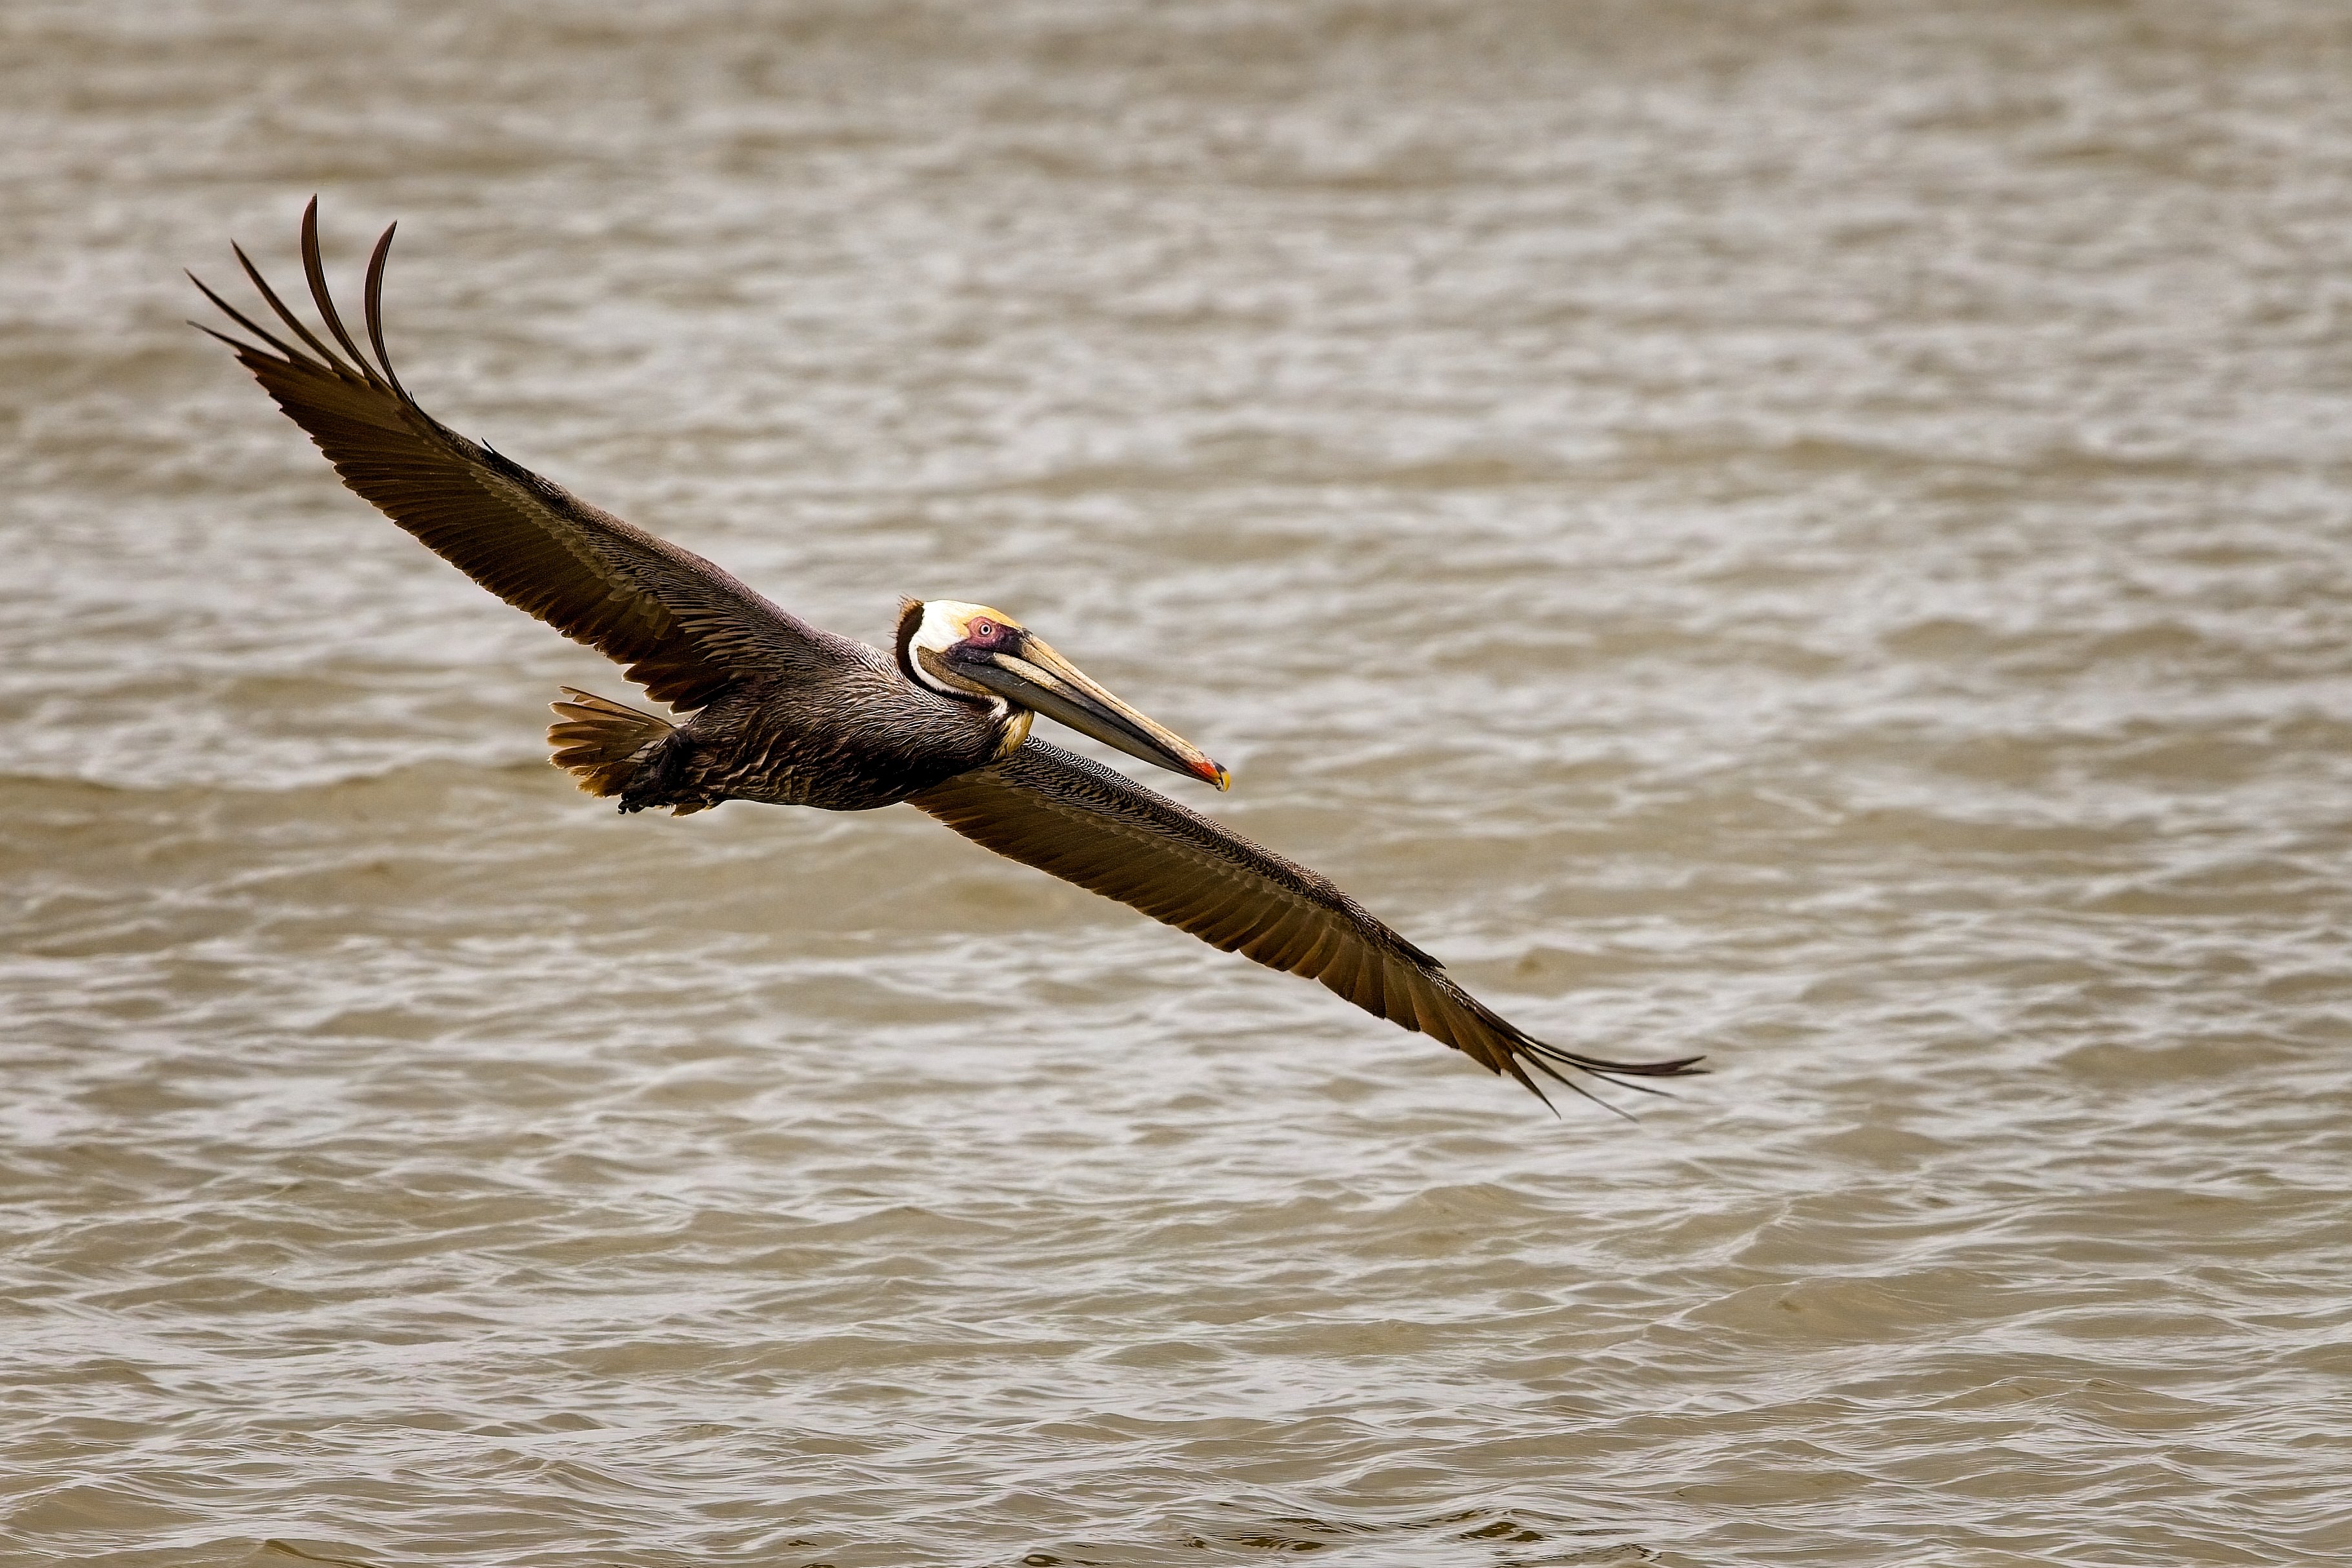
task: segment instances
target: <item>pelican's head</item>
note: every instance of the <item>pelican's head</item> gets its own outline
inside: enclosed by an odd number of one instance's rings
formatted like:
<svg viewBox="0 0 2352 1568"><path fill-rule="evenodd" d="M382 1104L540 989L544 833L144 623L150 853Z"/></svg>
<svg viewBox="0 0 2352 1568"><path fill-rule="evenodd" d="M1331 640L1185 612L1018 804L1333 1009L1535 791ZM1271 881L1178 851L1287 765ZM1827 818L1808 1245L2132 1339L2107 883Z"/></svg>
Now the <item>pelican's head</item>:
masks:
<svg viewBox="0 0 2352 1568"><path fill-rule="evenodd" d="M940 694L998 702L1048 717L1146 762L1229 789L1228 772L1196 747L1161 727L1087 678L1016 620L985 605L947 600L908 601L903 602L896 645L899 669L911 680Z"/></svg>

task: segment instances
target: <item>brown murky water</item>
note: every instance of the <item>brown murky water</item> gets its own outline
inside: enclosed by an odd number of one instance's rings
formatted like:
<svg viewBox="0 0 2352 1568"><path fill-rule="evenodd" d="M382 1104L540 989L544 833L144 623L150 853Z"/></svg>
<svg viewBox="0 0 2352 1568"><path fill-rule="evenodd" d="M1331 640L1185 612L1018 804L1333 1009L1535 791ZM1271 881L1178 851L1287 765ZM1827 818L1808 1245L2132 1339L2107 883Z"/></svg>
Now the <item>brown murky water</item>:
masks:
<svg viewBox="0 0 2352 1568"><path fill-rule="evenodd" d="M0 1559L104 1564L999 1564L1706 1565L2312 1563L2352 1558L2352 11L2315 4L996 6L10 5L0 10L0 400L9 428L0 590ZM1562 1118L1420 1039L960 842L909 811L618 819L543 764L544 703L561 680L625 696L611 668L492 601L361 505L212 343L177 268L230 282L232 235L280 272L313 189L341 277L395 217L391 334L407 379L436 413L832 626L879 639L900 592L996 602L1237 770L1221 816L1339 880L1538 1033L1619 1055L1705 1049L1719 1069L1630 1126L1577 1106Z"/></svg>

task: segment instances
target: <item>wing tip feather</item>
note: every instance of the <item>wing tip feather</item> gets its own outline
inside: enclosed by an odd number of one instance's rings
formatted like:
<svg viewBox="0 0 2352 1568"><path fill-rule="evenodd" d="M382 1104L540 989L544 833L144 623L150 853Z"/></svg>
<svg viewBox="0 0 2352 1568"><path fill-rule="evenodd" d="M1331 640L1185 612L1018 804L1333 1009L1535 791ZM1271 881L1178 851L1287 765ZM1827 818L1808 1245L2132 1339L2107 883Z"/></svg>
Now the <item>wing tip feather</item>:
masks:
<svg viewBox="0 0 2352 1568"><path fill-rule="evenodd" d="M342 353L304 321L237 242L229 249L266 309L247 313L191 271L190 281L250 342L203 321L189 323L222 342L324 454L346 485L490 592L622 664L653 689L649 695L681 710L698 707L741 681L744 647L778 631L829 658L834 645L702 560L585 504L542 477L446 427L418 406L393 373L383 331L381 291L396 224L386 226L368 258L362 321L373 360L344 320L327 284L315 194L302 211L299 250L313 306Z"/></svg>

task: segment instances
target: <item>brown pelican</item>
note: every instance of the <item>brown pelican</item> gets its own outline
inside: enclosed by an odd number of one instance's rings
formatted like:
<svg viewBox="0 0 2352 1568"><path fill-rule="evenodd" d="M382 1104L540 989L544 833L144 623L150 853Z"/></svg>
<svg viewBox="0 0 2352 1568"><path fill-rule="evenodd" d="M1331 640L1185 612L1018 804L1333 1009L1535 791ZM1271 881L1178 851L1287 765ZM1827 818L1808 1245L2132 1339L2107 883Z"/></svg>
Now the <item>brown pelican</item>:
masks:
<svg viewBox="0 0 2352 1568"><path fill-rule="evenodd" d="M1146 762L1226 789L1225 769L1089 679L1016 618L977 603L903 600L891 655L805 624L713 564L608 514L429 416L401 385L384 346L380 298L393 227L377 241L365 275L363 319L373 359L345 328L327 288L313 199L301 220L300 254L312 300L340 354L288 308L239 247L237 261L293 342L254 321L191 275L206 298L258 343L215 332L357 493L492 593L614 659L679 722L566 687L549 733L555 763L626 813L664 805L683 816L731 799L851 811L908 802L971 839L1260 963L1316 980L1370 1014L1429 1035L1548 1099L1529 1068L1591 1097L1570 1072L1622 1083L1694 1072L1697 1058L1629 1063L1582 1055L1537 1040L1467 994L1433 959L1320 876L1097 763L1030 737L1039 713Z"/></svg>

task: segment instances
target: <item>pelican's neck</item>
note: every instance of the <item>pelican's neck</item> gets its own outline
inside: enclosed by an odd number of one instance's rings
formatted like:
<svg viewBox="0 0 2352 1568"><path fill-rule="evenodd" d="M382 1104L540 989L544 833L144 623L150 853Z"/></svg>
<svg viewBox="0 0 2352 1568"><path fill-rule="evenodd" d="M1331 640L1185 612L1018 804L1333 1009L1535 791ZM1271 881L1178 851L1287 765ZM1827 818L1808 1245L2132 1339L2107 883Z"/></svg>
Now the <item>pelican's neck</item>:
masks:
<svg viewBox="0 0 2352 1568"><path fill-rule="evenodd" d="M1009 721L1004 725L1003 736L991 761L1000 761L1009 756L1022 745L1028 737L1034 716L1034 711L1026 709L1012 709ZM1009 709L1011 705L999 700L999 709Z"/></svg>
<svg viewBox="0 0 2352 1568"><path fill-rule="evenodd" d="M1000 738L991 760L1000 760L1019 748L1026 741L1034 715L1031 710L1017 707L995 693L950 683L931 668L924 656L927 651L935 656L964 637L963 622L972 615L997 615L982 606L950 601L921 601L904 599L895 638L896 661L901 674L924 691L960 703L984 708L1000 728Z"/></svg>

